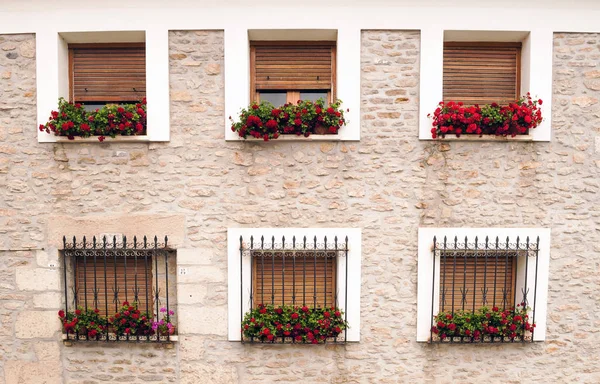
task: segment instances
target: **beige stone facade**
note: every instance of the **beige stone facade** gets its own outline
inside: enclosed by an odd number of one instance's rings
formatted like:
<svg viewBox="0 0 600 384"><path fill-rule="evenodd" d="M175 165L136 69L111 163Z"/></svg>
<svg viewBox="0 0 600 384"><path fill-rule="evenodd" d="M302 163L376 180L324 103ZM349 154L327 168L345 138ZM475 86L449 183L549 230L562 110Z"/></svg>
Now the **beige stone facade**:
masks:
<svg viewBox="0 0 600 384"><path fill-rule="evenodd" d="M595 361L600 354L599 285L598 183L600 140L600 34L555 34L553 111L552 142L435 142L418 140L420 33L413 31L363 31L361 55L361 142L225 142L224 137L224 35L222 31L170 31L171 141L166 143L38 143L36 137L36 66L34 35L0 35L0 383L93 383L108 382L243 383L287 381L305 383L533 382L537 383L600 382L600 368ZM343 226L362 228L361 342L340 346L245 345L227 341L227 227L339 227ZM547 338L545 342L523 345L431 345L416 342L417 230L419 226L491 227L548 227L552 229ZM59 250L62 235L117 233L170 236L178 250L178 265L189 271L177 281L179 339L171 350L157 345L62 345L56 313L63 301Z"/></svg>

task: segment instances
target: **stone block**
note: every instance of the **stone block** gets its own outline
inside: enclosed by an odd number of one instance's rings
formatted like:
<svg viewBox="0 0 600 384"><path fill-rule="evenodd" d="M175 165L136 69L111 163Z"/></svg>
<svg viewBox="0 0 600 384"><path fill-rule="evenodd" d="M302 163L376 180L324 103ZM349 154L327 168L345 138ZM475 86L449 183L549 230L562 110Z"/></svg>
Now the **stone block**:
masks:
<svg viewBox="0 0 600 384"><path fill-rule="evenodd" d="M16 337L21 339L42 338L50 338L54 336L56 332L60 330L60 323L56 311L23 311L18 314L15 324L15 333Z"/></svg>
<svg viewBox="0 0 600 384"><path fill-rule="evenodd" d="M33 362L13 360L9 360L4 363L5 383L8 384L59 384L62 382L61 373L62 369L60 363L56 362Z"/></svg>
<svg viewBox="0 0 600 384"><path fill-rule="evenodd" d="M206 298L207 294L207 288L206 284L178 284L177 289L177 301L179 305L194 304L205 303Z"/></svg>
<svg viewBox="0 0 600 384"><path fill-rule="evenodd" d="M21 290L43 291L52 290L60 290L60 271L57 269L33 268L24 266L16 268L16 278L17 288Z"/></svg>
<svg viewBox="0 0 600 384"><path fill-rule="evenodd" d="M33 304L35 308L50 309L55 309L57 310L63 307L62 299L63 297L63 293L59 291L54 292L46 292L34 295L33 298Z"/></svg>
<svg viewBox="0 0 600 384"><path fill-rule="evenodd" d="M210 264L214 253L213 249L203 248L178 248L177 251L177 265L205 265Z"/></svg>
<svg viewBox="0 0 600 384"><path fill-rule="evenodd" d="M179 327L179 333L184 334L217 335L225 337L227 333L227 310L226 306L214 307L203 306L203 307L181 305L178 307Z"/></svg>

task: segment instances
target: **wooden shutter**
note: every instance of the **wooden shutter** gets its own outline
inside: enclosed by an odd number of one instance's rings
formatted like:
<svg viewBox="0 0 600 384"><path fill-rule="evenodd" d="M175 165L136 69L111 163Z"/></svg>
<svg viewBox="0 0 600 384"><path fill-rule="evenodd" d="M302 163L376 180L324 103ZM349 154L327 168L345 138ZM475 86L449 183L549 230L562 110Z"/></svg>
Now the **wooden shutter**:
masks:
<svg viewBox="0 0 600 384"><path fill-rule="evenodd" d="M504 301L504 291L506 291L506 308L512 307L514 300L514 269L516 261L516 252L496 251L487 251L487 258L480 252L477 258L477 264L475 268L475 258L472 250L468 256L464 257L464 251L458 251L456 258L456 264L454 264L454 251L446 251L446 257L442 255L440 259L440 311L442 307L442 293L445 289L445 302L443 306L445 311L452 310L453 300L455 311L463 309L462 293L466 291L464 309L468 311L473 310L473 293L475 288L475 310L483 306L483 292L486 291L486 307L491 308L494 304L501 309L505 308ZM452 296L454 291L454 299Z"/></svg>
<svg viewBox="0 0 600 384"><path fill-rule="evenodd" d="M69 48L71 101L76 102L132 102L140 100L145 97L146 83L145 48L143 44L71 44Z"/></svg>
<svg viewBox="0 0 600 384"><path fill-rule="evenodd" d="M133 305L135 297L136 283L137 279L138 299L138 309L146 313L146 303L148 303L148 312L153 313L153 294L152 257L148 256L146 262L143 256L137 258L137 263L134 257L128 257L126 266L125 259L121 254L115 257L113 253L109 253L106 260L107 264L105 273L103 256L96 256L96 264L93 256L86 257L85 264L83 257L77 257L77 279L76 284L78 291L78 306L85 307L87 302L88 309L94 309L94 292L96 288L98 300L97 307L102 315L106 315L106 303L108 303L108 315L113 315L115 311L114 290L118 288L118 309L126 299ZM107 295L105 295L105 274L106 276L106 288ZM146 292L148 297L146 301Z"/></svg>
<svg viewBox="0 0 600 384"><path fill-rule="evenodd" d="M326 90L333 91L334 87L335 67L335 42L291 42L287 41L281 42L259 42L251 42L251 90L252 94L260 90Z"/></svg>
<svg viewBox="0 0 600 384"><path fill-rule="evenodd" d="M489 104L493 102L504 104L515 101L520 95L520 61L521 43L483 43L446 42L444 46L443 81L443 98L444 102L453 101L461 101L467 104Z"/></svg>
<svg viewBox="0 0 600 384"><path fill-rule="evenodd" d="M323 251L319 251L315 259L315 252L295 252L295 269L294 265L294 257L292 252L275 252L275 257L269 252L253 251L253 299L254 306L261 304L271 304L273 295L273 305L293 304L294 288L294 276L295 278L295 304L300 306L304 304L311 307L314 305L316 294L316 305L322 307L335 305L336 258L334 252L329 252L326 260ZM283 255L285 253L285 270Z"/></svg>

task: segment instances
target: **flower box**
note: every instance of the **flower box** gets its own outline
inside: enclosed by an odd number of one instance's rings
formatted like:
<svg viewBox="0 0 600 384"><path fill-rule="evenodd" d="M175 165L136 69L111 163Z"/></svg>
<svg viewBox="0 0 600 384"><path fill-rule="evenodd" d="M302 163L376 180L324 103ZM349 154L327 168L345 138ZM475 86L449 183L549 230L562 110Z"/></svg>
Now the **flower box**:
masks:
<svg viewBox="0 0 600 384"><path fill-rule="evenodd" d="M481 136L486 135L494 135L500 137L514 137L527 134L529 130L537 127L543 121L541 109L542 100L533 100L528 92L527 95L516 101L503 106L494 103L480 107L479 105L465 106L460 102L440 102L438 108L434 111L433 116L429 113L428 117L433 117L433 126L431 130L432 138L443 138L447 135L455 135L459 137L463 135Z"/></svg>
<svg viewBox="0 0 600 384"><path fill-rule="evenodd" d="M246 313L242 322L242 342L258 343L287 343L310 344L341 343L345 341L344 331L349 327L340 308L332 307L328 308L285 305L276 306L260 304L255 308Z"/></svg>
<svg viewBox="0 0 600 384"><path fill-rule="evenodd" d="M307 100L299 100L297 105L289 103L276 108L268 102L254 103L241 111L237 122L230 117L232 124L231 129L244 139L251 138L260 139L267 141L286 136L295 137L308 137L312 135L336 135L341 128L346 124L344 117L344 111L340 108L341 104L340 99L326 107L323 98L314 102Z"/></svg>
<svg viewBox="0 0 600 384"><path fill-rule="evenodd" d="M522 342L532 339L532 334L535 328L535 323L529 321L529 314L530 308L520 304L513 308L501 310L497 307L482 307L474 312L461 310L453 312L449 311L440 312L434 317L431 331L432 337L430 342L463 342L474 343L497 342Z"/></svg>
<svg viewBox="0 0 600 384"><path fill-rule="evenodd" d="M147 113L145 98L136 104L108 104L94 111L87 111L82 104L67 102L63 97L59 101L58 111L52 111L48 122L39 126L40 131L74 140L75 137L88 138L94 135L101 143L108 136L114 138L118 136L128 137L137 136L145 136Z"/></svg>

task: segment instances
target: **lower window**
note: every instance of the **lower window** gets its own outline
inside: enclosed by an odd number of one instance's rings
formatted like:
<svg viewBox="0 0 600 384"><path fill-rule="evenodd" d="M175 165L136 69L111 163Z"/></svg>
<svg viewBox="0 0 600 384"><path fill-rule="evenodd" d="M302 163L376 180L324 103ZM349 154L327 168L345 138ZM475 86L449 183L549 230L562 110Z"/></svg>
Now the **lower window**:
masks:
<svg viewBox="0 0 600 384"><path fill-rule="evenodd" d="M176 337L176 315L174 309L176 305L175 276L175 251L167 246L167 237L164 243L159 243L157 238L151 241L145 238L140 242L136 237L129 244L125 238L117 242L117 238L87 241L85 237L80 243L74 238L70 244L65 240L62 252L63 260L64 298L65 308L58 313L63 325L63 337L70 341L135 341L158 342L173 341Z"/></svg>
<svg viewBox="0 0 600 384"><path fill-rule="evenodd" d="M428 341L434 343L462 343L527 342L544 340L545 332L549 250L549 229L507 229L421 228L419 232L419 274L418 341Z"/></svg>
<svg viewBox="0 0 600 384"><path fill-rule="evenodd" d="M252 343L310 343L314 344L335 343L359 340L360 322L360 285L352 282L360 282L360 231L356 229L289 229L229 229L229 339Z"/></svg>

